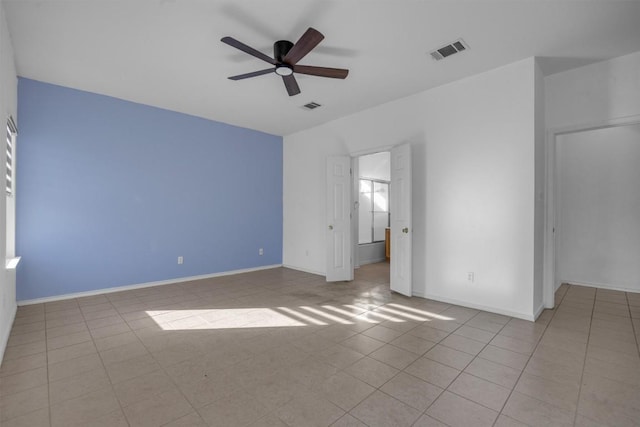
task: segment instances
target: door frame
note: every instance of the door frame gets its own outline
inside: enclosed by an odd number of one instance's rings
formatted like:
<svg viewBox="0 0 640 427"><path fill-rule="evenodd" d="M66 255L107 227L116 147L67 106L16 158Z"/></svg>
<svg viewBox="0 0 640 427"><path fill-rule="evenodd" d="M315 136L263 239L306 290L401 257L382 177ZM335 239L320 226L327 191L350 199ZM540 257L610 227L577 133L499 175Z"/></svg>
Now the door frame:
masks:
<svg viewBox="0 0 640 427"><path fill-rule="evenodd" d="M593 130L640 124L640 114L621 118L604 120L599 122L575 125L548 130L546 139L545 180L545 190L544 246L543 263L543 303L545 308L551 309L555 307L556 276L557 270L556 243L559 210L557 196L558 195L556 178L558 174L556 158L557 140L558 136Z"/></svg>

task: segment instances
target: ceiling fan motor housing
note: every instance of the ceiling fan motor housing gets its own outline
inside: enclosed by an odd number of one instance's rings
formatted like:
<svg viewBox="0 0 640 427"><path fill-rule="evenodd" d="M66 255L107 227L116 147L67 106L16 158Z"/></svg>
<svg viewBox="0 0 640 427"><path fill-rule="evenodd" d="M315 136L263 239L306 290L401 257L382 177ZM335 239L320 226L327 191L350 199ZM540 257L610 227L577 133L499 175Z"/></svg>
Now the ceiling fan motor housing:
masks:
<svg viewBox="0 0 640 427"><path fill-rule="evenodd" d="M287 54L293 46L292 42L285 40L281 40L274 43L274 57L277 63L275 71L277 75L284 76L288 76L293 74L293 68L291 65L284 63L284 59Z"/></svg>
<svg viewBox="0 0 640 427"><path fill-rule="evenodd" d="M284 58L293 46L292 42L285 40L279 40L274 43L274 56L275 60L279 63L283 63Z"/></svg>

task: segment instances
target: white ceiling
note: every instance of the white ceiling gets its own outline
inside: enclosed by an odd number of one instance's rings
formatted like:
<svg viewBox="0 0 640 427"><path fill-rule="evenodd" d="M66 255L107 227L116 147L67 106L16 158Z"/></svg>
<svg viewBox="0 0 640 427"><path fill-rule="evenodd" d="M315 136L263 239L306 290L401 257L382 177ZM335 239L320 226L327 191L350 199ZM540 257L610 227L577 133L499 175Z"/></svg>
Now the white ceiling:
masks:
<svg viewBox="0 0 640 427"><path fill-rule="evenodd" d="M152 0L3 0L20 76L124 99L280 135L286 135L405 96L532 56L545 57L542 70L548 74L640 50L640 1L479 0ZM272 56L272 43L279 38L295 42L310 25L326 35L324 41L299 64L351 69L346 81L300 75L296 75L302 94L289 98L278 75L265 75L241 81L228 81L227 76L268 68L267 64L218 41L224 36L233 37ZM433 61L427 52L462 37L471 49L442 61ZM312 100L324 105L310 112L300 107Z"/></svg>

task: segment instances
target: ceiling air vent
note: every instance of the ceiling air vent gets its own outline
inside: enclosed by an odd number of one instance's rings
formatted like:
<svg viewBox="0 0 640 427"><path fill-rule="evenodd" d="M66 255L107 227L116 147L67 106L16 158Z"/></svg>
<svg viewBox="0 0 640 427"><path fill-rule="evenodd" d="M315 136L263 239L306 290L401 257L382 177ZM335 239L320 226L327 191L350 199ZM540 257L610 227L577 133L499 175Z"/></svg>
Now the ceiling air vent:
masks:
<svg viewBox="0 0 640 427"><path fill-rule="evenodd" d="M322 105L316 102L311 102L302 106L303 108L311 110L315 109L321 106Z"/></svg>
<svg viewBox="0 0 640 427"><path fill-rule="evenodd" d="M441 60L447 57L457 53L468 49L468 45L461 39L447 45L441 47L429 53L436 60Z"/></svg>

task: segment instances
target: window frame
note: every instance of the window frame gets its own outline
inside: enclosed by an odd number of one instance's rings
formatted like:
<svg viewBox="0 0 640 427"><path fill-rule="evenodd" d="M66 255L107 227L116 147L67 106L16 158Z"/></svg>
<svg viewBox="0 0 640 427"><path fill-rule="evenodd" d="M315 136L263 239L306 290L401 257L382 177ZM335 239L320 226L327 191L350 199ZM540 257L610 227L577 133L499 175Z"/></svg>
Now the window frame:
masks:
<svg viewBox="0 0 640 427"><path fill-rule="evenodd" d="M375 240L375 213L384 213L381 211L376 211L374 208L374 183L383 184L387 185L387 191L388 197L387 202L390 203L390 199L391 183L390 181L372 178L362 177L358 177L358 200L362 193L360 190L360 181L366 181L370 182L371 193L370 201L370 205L368 210L371 215L371 237L369 242L363 243L358 242L359 245L371 244L385 242L384 238L381 240ZM387 227L390 227L390 219L391 213L388 204L387 215ZM363 207L359 202L359 208Z"/></svg>

